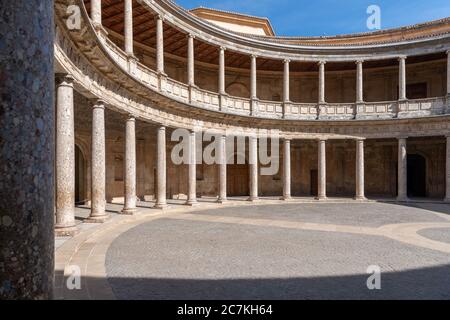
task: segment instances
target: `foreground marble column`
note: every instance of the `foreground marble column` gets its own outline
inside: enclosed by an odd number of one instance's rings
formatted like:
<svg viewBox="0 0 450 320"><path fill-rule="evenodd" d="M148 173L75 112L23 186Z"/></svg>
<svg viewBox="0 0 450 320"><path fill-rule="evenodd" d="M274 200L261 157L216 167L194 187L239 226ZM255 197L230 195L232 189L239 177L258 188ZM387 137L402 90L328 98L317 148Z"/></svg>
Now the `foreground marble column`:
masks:
<svg viewBox="0 0 450 320"><path fill-rule="evenodd" d="M218 83L219 89L219 94L224 95L226 95L225 86L225 48L223 47L221 47L219 53L219 85Z"/></svg>
<svg viewBox="0 0 450 320"><path fill-rule="evenodd" d="M398 138L398 192L397 201L404 201L408 200L407 193L407 142L406 137Z"/></svg>
<svg viewBox="0 0 450 320"><path fill-rule="evenodd" d="M355 173L356 179L356 191L355 200L366 200L364 186L364 172L365 168L364 163L364 139L357 139L356 142L356 175Z"/></svg>
<svg viewBox="0 0 450 320"><path fill-rule="evenodd" d="M191 33L188 36L188 85L191 86L195 86L195 68L194 47L194 37Z"/></svg>
<svg viewBox="0 0 450 320"><path fill-rule="evenodd" d="M166 192L166 127L159 127L157 133L157 145L156 174L157 185L156 196L156 201L155 208L159 209L163 209L167 207Z"/></svg>
<svg viewBox="0 0 450 320"><path fill-rule="evenodd" d="M357 103L361 103L364 102L363 91L363 62L364 61L360 60L356 62L357 67L357 71L356 90L356 101Z"/></svg>
<svg viewBox="0 0 450 320"><path fill-rule="evenodd" d="M251 94L250 98L254 100L255 99L257 99L257 66L256 61L257 57L254 55L252 55L251 58Z"/></svg>
<svg viewBox="0 0 450 320"><path fill-rule="evenodd" d="M405 100L407 99L406 94L406 56L402 56L398 58L399 62L399 100Z"/></svg>
<svg viewBox="0 0 450 320"><path fill-rule="evenodd" d="M226 141L226 137L227 136L223 135L220 137L219 146L219 162L218 166L219 182L219 194L218 201L219 203L223 203L227 201L227 162Z"/></svg>
<svg viewBox="0 0 450 320"><path fill-rule="evenodd" d="M134 56L133 41L133 19L132 4L132 0L125 0L124 3L125 4L124 11L124 28L125 48L125 52L130 56Z"/></svg>
<svg viewBox="0 0 450 320"><path fill-rule="evenodd" d="M450 100L450 50L446 52L447 54L447 95ZM450 108L450 105L449 106Z"/></svg>
<svg viewBox="0 0 450 320"><path fill-rule="evenodd" d="M325 66L326 62L325 61L321 61L318 63L319 67L319 98L319 104L323 104L326 103L325 94Z"/></svg>
<svg viewBox="0 0 450 320"><path fill-rule="evenodd" d="M157 14L156 19L156 56L157 72L161 74L165 74L164 61L164 45L163 24L163 20L161 16Z"/></svg>
<svg viewBox="0 0 450 320"><path fill-rule="evenodd" d="M284 65L283 84L283 102L285 102L286 103L290 101L290 60L286 60L288 59L284 60Z"/></svg>
<svg viewBox="0 0 450 320"><path fill-rule="evenodd" d="M445 200L443 201L450 203L450 135L449 135L447 136L446 137L446 187Z"/></svg>
<svg viewBox="0 0 450 320"><path fill-rule="evenodd" d="M136 144L135 127L136 121L134 117L130 115L126 121L125 144L125 170L124 191L125 195L124 203L124 207L121 214L126 214L131 215L136 212L136 198L137 200L136 191Z"/></svg>
<svg viewBox="0 0 450 320"><path fill-rule="evenodd" d="M259 199L258 196L258 138L255 136L249 136L249 166L250 172L249 177L250 195L247 201L256 201Z"/></svg>
<svg viewBox="0 0 450 320"><path fill-rule="evenodd" d="M102 100L98 100L93 103L92 125L91 176L91 212L89 218L85 220L85 222L96 223L101 223L108 219L109 216L106 212L106 161L105 148L106 150L105 141L105 118L104 114L105 110L104 102Z"/></svg>
<svg viewBox="0 0 450 320"><path fill-rule="evenodd" d="M197 167L196 158L196 135L195 131L191 131L189 137L189 148L188 181L188 197L186 205L192 206L197 204L196 189L196 165Z"/></svg>
<svg viewBox="0 0 450 320"><path fill-rule="evenodd" d="M47 0L17 0L13 1L2 1L0 7L0 17L9 18L8 23L2 23L2 37L0 49L0 68L2 75L0 87L0 249L0 300L15 299L48 299L52 297L54 270L54 136L54 87L53 48L54 44L53 1ZM18 51L23 52L19 57Z"/></svg>
<svg viewBox="0 0 450 320"><path fill-rule="evenodd" d="M98 27L102 25L102 9L101 0L92 0L91 3L91 18L94 25L94 26Z"/></svg>
<svg viewBox="0 0 450 320"><path fill-rule="evenodd" d="M326 190L326 140L321 138L318 142L318 195L315 200L325 200L327 199Z"/></svg>
<svg viewBox="0 0 450 320"><path fill-rule="evenodd" d="M77 233L74 214L75 210L75 150L74 127L74 105L73 78L69 75L62 74L57 76L56 83L56 159L55 164L56 178L56 216L55 233L59 236L72 236Z"/></svg>
<svg viewBox="0 0 450 320"><path fill-rule="evenodd" d="M291 140L289 139L284 139L283 144L283 195L282 199L287 200L291 199L291 150L290 146L291 144Z"/></svg>

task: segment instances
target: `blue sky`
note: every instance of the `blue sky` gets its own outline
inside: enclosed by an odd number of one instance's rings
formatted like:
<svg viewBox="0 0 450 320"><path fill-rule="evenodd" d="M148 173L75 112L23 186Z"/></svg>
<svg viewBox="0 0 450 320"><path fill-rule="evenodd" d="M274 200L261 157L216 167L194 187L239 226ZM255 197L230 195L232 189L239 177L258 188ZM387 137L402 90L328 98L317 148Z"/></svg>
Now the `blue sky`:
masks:
<svg viewBox="0 0 450 320"><path fill-rule="evenodd" d="M175 0L178 4L188 9L201 6L244 13L252 15L269 17L277 35L298 36L313 36L343 34L368 31L366 22L368 17L366 11L369 5L378 5L381 10L381 29L387 29L441 18L450 16L450 0L339 0Z"/></svg>

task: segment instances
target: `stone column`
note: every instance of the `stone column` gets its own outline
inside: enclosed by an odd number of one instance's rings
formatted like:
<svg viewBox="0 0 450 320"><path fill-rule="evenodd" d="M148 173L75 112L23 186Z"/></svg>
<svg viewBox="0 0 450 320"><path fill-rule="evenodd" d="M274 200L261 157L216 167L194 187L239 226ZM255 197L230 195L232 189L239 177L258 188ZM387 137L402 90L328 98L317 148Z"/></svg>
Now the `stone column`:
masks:
<svg viewBox="0 0 450 320"><path fill-rule="evenodd" d="M75 150L74 127L74 106L73 79L71 75L57 75L56 94L56 162L56 217L55 232L57 236L72 236L77 233L77 228L75 224L74 209L75 211Z"/></svg>
<svg viewBox="0 0 450 320"><path fill-rule="evenodd" d="M253 99L257 99L257 69L256 58L258 58L254 55L252 55L251 58L251 94L250 98Z"/></svg>
<svg viewBox="0 0 450 320"><path fill-rule="evenodd" d="M54 44L53 1L44 1L16 0L14 1L2 1L0 7L0 17L8 18L8 23L2 21L2 44L0 48L0 68L2 75L0 90L0 244L0 300L33 299L52 299L54 271L54 132L54 87L53 48Z"/></svg>
<svg viewBox="0 0 450 320"><path fill-rule="evenodd" d="M356 179L356 191L355 200L366 200L365 196L364 183L364 172L365 168L364 163L364 139L357 139L356 142L356 175L355 173Z"/></svg>
<svg viewBox="0 0 450 320"><path fill-rule="evenodd" d="M283 88L283 102L287 103L288 102L290 101L290 60L286 59L285 61L284 59L284 69Z"/></svg>
<svg viewBox="0 0 450 320"><path fill-rule="evenodd" d="M287 200L291 199L291 150L290 146L291 144L291 140L285 138L283 142L283 176L283 195L282 199Z"/></svg>
<svg viewBox="0 0 450 320"><path fill-rule="evenodd" d="M446 187L445 200L443 201L450 203L450 135L447 135L446 138Z"/></svg>
<svg viewBox="0 0 450 320"><path fill-rule="evenodd" d="M221 47L219 53L219 94L224 95L226 94L225 87L225 50L227 50L223 47Z"/></svg>
<svg viewBox="0 0 450 320"><path fill-rule="evenodd" d="M156 197L157 197L156 201L155 208L159 209L163 209L167 207L166 192L166 128L162 126L158 128L157 137L157 155L156 164L157 178L156 176L157 184Z"/></svg>
<svg viewBox="0 0 450 320"><path fill-rule="evenodd" d="M224 135L220 136L219 147L219 156L218 170L219 176L219 194L218 201L219 203L223 203L227 201L227 160L226 141L226 137L227 136Z"/></svg>
<svg viewBox="0 0 450 320"><path fill-rule="evenodd" d="M450 100L450 50L448 50L447 53L447 96ZM449 106L450 108L450 105Z"/></svg>
<svg viewBox="0 0 450 320"><path fill-rule="evenodd" d="M195 68L194 49L194 37L191 33L188 36L188 85L191 86L195 86Z"/></svg>
<svg viewBox="0 0 450 320"><path fill-rule="evenodd" d="M135 128L136 120L131 114L126 121L125 146L125 174L124 189L125 193L124 206L122 213L123 214L133 215L136 211L136 198L137 200L136 191L136 143Z"/></svg>
<svg viewBox="0 0 450 320"><path fill-rule="evenodd" d="M319 139L318 144L318 195L315 200L325 200L327 199L326 190L326 140L324 139Z"/></svg>
<svg viewBox="0 0 450 320"><path fill-rule="evenodd" d="M165 74L164 65L164 45L163 24L163 19L160 15L156 15L156 56L157 72L161 74Z"/></svg>
<svg viewBox="0 0 450 320"><path fill-rule="evenodd" d="M402 56L398 58L399 62L399 100L405 100L407 99L406 94L406 56Z"/></svg>
<svg viewBox="0 0 450 320"><path fill-rule="evenodd" d="M404 201L408 200L407 193L407 142L406 137L398 138L398 192L397 201Z"/></svg>
<svg viewBox="0 0 450 320"><path fill-rule="evenodd" d="M326 103L325 94L325 66L326 62L325 61L321 61L318 63L319 67L319 91L318 89L319 95L319 104L323 104Z"/></svg>
<svg viewBox="0 0 450 320"><path fill-rule="evenodd" d="M188 177L188 197L186 205L192 206L197 204L196 189L196 164L197 166L196 159L196 134L194 130L191 130L189 137L189 155L188 172L189 170Z"/></svg>
<svg viewBox="0 0 450 320"><path fill-rule="evenodd" d="M356 90L356 102L358 103L362 103L364 102L363 89L363 62L364 61L360 60L356 62L357 67L357 71Z"/></svg>
<svg viewBox="0 0 450 320"><path fill-rule="evenodd" d="M97 26L97 27L102 25L102 7L101 0L92 0L91 3L91 18L94 25Z"/></svg>
<svg viewBox="0 0 450 320"><path fill-rule="evenodd" d="M132 0L125 0L124 2L125 6L124 11L124 24L125 52L130 56L134 56L133 43L133 19L132 4Z"/></svg>
<svg viewBox="0 0 450 320"><path fill-rule="evenodd" d="M84 222L100 223L105 221L109 216L106 212L106 174L105 131L104 102L100 100L96 100L93 106L92 123L92 139L91 162L91 210L90 217Z"/></svg>
<svg viewBox="0 0 450 320"><path fill-rule="evenodd" d="M258 138L255 136L249 136L249 164L250 178L249 176L250 195L248 201L254 201L258 200Z"/></svg>

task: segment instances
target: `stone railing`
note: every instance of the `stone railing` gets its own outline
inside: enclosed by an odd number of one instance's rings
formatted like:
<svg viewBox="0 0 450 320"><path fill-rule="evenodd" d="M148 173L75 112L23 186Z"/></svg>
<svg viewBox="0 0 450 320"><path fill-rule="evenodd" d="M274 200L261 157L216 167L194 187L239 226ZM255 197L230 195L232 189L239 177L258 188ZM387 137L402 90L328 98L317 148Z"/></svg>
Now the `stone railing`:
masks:
<svg viewBox="0 0 450 320"><path fill-rule="evenodd" d="M164 75L161 75L147 67L135 59L127 56L124 51L109 39L100 34L98 38L103 44L110 57L126 72L137 79L150 89L177 101L200 108L234 114L271 119L312 120L316 119L325 121L359 119L373 120L378 119L424 117L447 113L449 101L446 97L442 97L402 101L351 103L329 103L321 105L310 103L296 103L292 102L286 103L260 100L252 101L247 98L235 97L227 95L224 96L179 82Z"/></svg>

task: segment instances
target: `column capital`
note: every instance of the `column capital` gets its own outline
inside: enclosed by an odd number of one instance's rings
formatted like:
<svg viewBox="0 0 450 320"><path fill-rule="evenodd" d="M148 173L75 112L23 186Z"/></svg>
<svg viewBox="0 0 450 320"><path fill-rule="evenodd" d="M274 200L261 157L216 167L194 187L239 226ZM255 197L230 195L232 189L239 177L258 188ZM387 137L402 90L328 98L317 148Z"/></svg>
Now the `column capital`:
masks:
<svg viewBox="0 0 450 320"><path fill-rule="evenodd" d="M194 39L197 37L191 33L188 33L187 36L188 39Z"/></svg>
<svg viewBox="0 0 450 320"><path fill-rule="evenodd" d="M316 63L320 66L323 65L325 65L327 62L325 60L321 60Z"/></svg>
<svg viewBox="0 0 450 320"><path fill-rule="evenodd" d="M74 80L75 80L73 76L71 74L63 73L57 73L55 79L56 77L56 82L58 85L62 85L73 86Z"/></svg>
<svg viewBox="0 0 450 320"><path fill-rule="evenodd" d="M127 121L126 119L127 123L129 121L134 121L132 122L136 121L136 119L134 115L130 114L127 115Z"/></svg>
<svg viewBox="0 0 450 320"><path fill-rule="evenodd" d="M219 50L224 52L228 49L225 47L221 46L220 45Z"/></svg>
<svg viewBox="0 0 450 320"><path fill-rule="evenodd" d="M255 59L255 60L259 57L255 54L251 54L250 58L251 56L251 59Z"/></svg>
<svg viewBox="0 0 450 320"><path fill-rule="evenodd" d="M364 137L358 137L354 140L356 141L359 142L363 142L367 139Z"/></svg>
<svg viewBox="0 0 450 320"><path fill-rule="evenodd" d="M156 20L154 21L159 20L160 20L164 22L165 21L165 17L161 14L156 14L154 18Z"/></svg>
<svg viewBox="0 0 450 320"><path fill-rule="evenodd" d="M291 142L292 140L292 138L290 137L284 137L280 139L284 140L282 141Z"/></svg>
<svg viewBox="0 0 450 320"><path fill-rule="evenodd" d="M328 138L325 138L321 137L316 139L318 142L324 142L328 141Z"/></svg>
<svg viewBox="0 0 450 320"><path fill-rule="evenodd" d="M363 64L365 61L361 59L360 60L356 60L355 63L355 64L360 65L358 64Z"/></svg>
<svg viewBox="0 0 450 320"><path fill-rule="evenodd" d="M407 56L406 55L402 55L397 58L398 60L399 61L403 61L407 59Z"/></svg>
<svg viewBox="0 0 450 320"><path fill-rule="evenodd" d="M289 59L284 59L283 62L284 64L288 64L292 61Z"/></svg>
<svg viewBox="0 0 450 320"><path fill-rule="evenodd" d="M95 108L100 108L104 109L105 107L105 101L103 99L97 98L93 98L95 99L91 99L92 107Z"/></svg>
<svg viewBox="0 0 450 320"><path fill-rule="evenodd" d="M408 136L406 135L399 135L401 136L397 136L397 140L407 140L408 138Z"/></svg>

